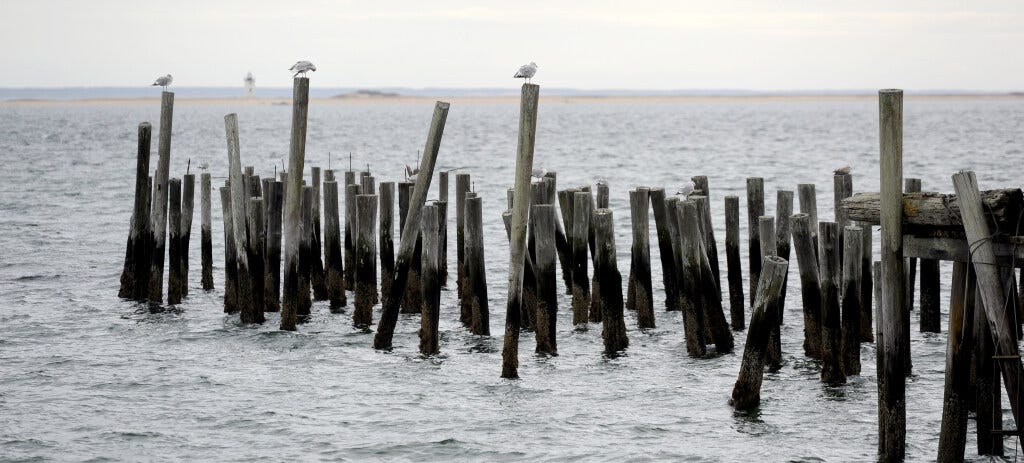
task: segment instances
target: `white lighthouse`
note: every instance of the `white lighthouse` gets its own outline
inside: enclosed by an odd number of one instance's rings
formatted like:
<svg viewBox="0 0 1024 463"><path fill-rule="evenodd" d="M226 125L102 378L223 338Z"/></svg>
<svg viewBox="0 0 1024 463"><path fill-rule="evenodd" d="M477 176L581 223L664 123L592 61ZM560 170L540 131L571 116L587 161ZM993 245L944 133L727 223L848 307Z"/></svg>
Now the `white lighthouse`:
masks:
<svg viewBox="0 0 1024 463"><path fill-rule="evenodd" d="M245 96L250 98L255 96L255 80L251 72L248 72L244 80Z"/></svg>

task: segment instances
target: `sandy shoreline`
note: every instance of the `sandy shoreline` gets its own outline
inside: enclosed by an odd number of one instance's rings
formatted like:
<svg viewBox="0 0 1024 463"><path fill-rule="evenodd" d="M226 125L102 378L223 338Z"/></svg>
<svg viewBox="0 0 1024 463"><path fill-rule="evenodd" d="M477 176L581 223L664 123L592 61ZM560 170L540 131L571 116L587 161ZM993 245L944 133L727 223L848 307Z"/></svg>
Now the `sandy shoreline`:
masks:
<svg viewBox="0 0 1024 463"><path fill-rule="evenodd" d="M541 96L542 101L548 103L696 103L725 102L810 102L833 101L873 101L877 99L876 95L766 95L653 95L607 96L565 95ZM518 102L518 96L387 96L310 98L312 104L395 104L426 103L439 100L454 103L512 104ZM149 98L100 98L78 99L16 99L0 101L0 106L63 105L102 105L159 104L160 97L156 96ZM290 98L272 98L178 97L175 103L193 105L291 105ZM907 100L1024 100L1024 93L1008 94L938 94L906 95Z"/></svg>

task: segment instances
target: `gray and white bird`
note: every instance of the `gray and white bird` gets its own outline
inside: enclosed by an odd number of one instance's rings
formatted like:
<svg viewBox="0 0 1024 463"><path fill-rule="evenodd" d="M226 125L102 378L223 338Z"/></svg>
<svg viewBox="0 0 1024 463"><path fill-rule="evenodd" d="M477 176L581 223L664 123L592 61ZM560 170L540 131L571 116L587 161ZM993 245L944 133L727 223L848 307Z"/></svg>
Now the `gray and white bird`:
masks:
<svg viewBox="0 0 1024 463"><path fill-rule="evenodd" d="M522 65L518 70L514 76L514 78L521 78L526 79L526 82L529 83L531 78L536 74L538 67L535 62L531 62L528 64Z"/></svg>
<svg viewBox="0 0 1024 463"><path fill-rule="evenodd" d="M837 175L846 175L850 174L851 170L851 166L847 165L845 166L834 170L834 174Z"/></svg>
<svg viewBox="0 0 1024 463"><path fill-rule="evenodd" d="M540 179L544 177L548 171L545 168L541 167L536 167L538 168L533 168L531 174L532 177Z"/></svg>
<svg viewBox="0 0 1024 463"><path fill-rule="evenodd" d="M406 172L406 178L408 179L418 175L419 171L418 167L414 169L410 165L406 164L405 166Z"/></svg>
<svg viewBox="0 0 1024 463"><path fill-rule="evenodd" d="M163 76L158 77L150 86L161 86L165 92L167 88L173 82L173 78L171 74L168 74Z"/></svg>
<svg viewBox="0 0 1024 463"><path fill-rule="evenodd" d="M297 77L300 73L305 77L306 72L313 71L315 72L317 69L315 65L309 61L306 60L302 60L295 63L288 71L294 71L295 73L292 77Z"/></svg>
<svg viewBox="0 0 1024 463"><path fill-rule="evenodd" d="M694 191L696 186L692 180L685 184L677 191L676 195L688 196Z"/></svg>

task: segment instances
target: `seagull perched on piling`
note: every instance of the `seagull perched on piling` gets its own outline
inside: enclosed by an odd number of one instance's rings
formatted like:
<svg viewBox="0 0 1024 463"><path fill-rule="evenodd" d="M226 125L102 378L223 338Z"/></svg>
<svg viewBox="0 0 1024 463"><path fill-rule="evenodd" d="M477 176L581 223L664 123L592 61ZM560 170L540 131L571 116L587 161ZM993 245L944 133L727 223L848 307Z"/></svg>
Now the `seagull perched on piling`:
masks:
<svg viewBox="0 0 1024 463"><path fill-rule="evenodd" d="M677 195L688 196L694 191L696 186L692 180L684 185L677 191Z"/></svg>
<svg viewBox="0 0 1024 463"><path fill-rule="evenodd" d="M514 78L522 78L526 79L526 82L529 83L531 78L535 75L538 67L535 62L531 62L528 64L522 65L518 70L514 76Z"/></svg>
<svg viewBox="0 0 1024 463"><path fill-rule="evenodd" d="M542 167L538 167L540 168L533 168L531 174L532 177L540 179L544 177L548 171L544 168Z"/></svg>
<svg viewBox="0 0 1024 463"><path fill-rule="evenodd" d="M306 72L310 71L314 71L318 70L314 64L307 60L302 60L295 63L288 71L295 71L294 78L301 74L305 77Z"/></svg>
<svg viewBox="0 0 1024 463"><path fill-rule="evenodd" d="M168 74L163 76L158 77L150 86L161 86L165 92L168 86L173 82L173 78L171 74Z"/></svg>
<svg viewBox="0 0 1024 463"><path fill-rule="evenodd" d="M845 166L834 170L834 174L837 175L846 175L850 174L851 170L851 166L847 165Z"/></svg>
<svg viewBox="0 0 1024 463"><path fill-rule="evenodd" d="M413 168L407 164L405 165L406 171L406 178L408 179L418 175L419 171L419 168Z"/></svg>

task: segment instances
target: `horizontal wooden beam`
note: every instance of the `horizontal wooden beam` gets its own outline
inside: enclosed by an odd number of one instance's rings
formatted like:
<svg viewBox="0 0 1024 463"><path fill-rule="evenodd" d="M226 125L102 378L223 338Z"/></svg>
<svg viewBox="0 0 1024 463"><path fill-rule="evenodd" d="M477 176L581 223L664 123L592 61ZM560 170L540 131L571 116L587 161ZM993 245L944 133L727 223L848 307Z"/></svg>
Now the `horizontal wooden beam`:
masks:
<svg viewBox="0 0 1024 463"><path fill-rule="evenodd" d="M902 213L904 232L920 235L919 231L929 235L935 229L952 229L958 234L963 234L963 223L960 216L959 202L955 194L925 193L903 193ZM1024 195L1020 189L1011 188L985 191L981 195L985 214L990 224L995 224L995 230L1009 235L1017 235L1022 232L1016 229L1022 225L1020 219L1024 203ZM880 205L879 193L864 192L842 200L842 207L850 220L869 223L877 225L880 219Z"/></svg>
<svg viewBox="0 0 1024 463"><path fill-rule="evenodd" d="M969 256L968 243L966 239L947 238L943 237L931 238L918 237L904 234L903 241L904 257L964 262L968 262ZM1024 245L1005 242L992 242L996 257L996 264L1003 266L1009 266L1024 267Z"/></svg>

